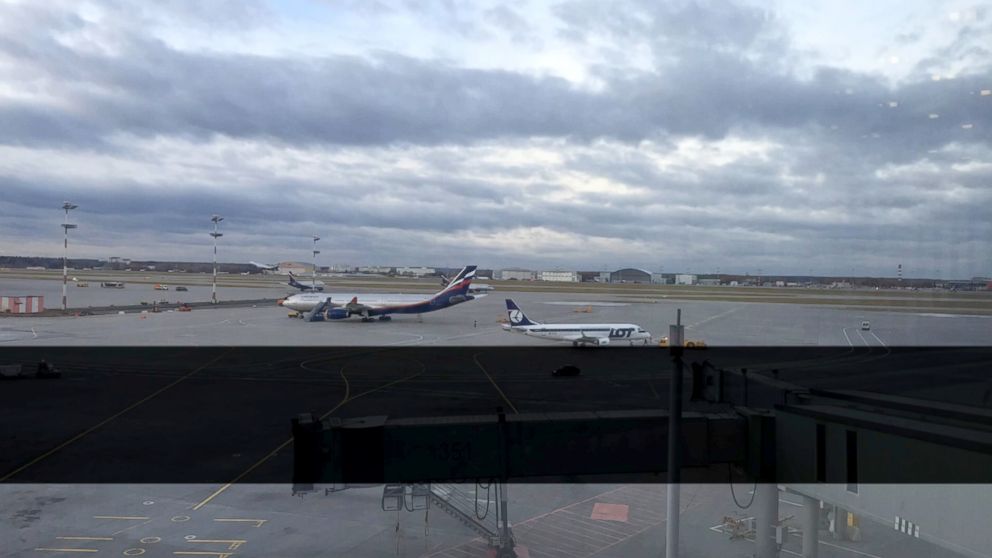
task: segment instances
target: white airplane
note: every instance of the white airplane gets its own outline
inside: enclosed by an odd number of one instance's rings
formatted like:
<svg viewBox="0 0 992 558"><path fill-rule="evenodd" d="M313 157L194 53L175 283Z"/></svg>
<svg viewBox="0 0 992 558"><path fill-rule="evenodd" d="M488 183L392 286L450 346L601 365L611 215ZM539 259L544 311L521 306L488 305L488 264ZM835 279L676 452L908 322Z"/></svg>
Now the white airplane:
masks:
<svg viewBox="0 0 992 558"><path fill-rule="evenodd" d="M477 266L466 266L451 283L439 292L432 295L363 293L364 294L322 293L301 293L290 296L283 300L280 305L299 312L308 312L307 321L320 321L344 319L353 316L361 316L363 321L372 321L376 315L382 322L390 319L389 314L420 314L439 310L485 296L467 294Z"/></svg>
<svg viewBox="0 0 992 558"><path fill-rule="evenodd" d="M249 263L254 266L260 269L265 270L275 270L279 266L272 264L266 264L250 261Z"/></svg>
<svg viewBox="0 0 992 558"><path fill-rule="evenodd" d="M510 299L506 299L506 304L509 323L502 326L506 331L515 332L530 336L561 341L570 341L574 347L587 345L600 346L618 343L640 344L647 345L651 343L651 334L640 326L633 324L608 323L604 324L544 324L529 320L518 306Z"/></svg>

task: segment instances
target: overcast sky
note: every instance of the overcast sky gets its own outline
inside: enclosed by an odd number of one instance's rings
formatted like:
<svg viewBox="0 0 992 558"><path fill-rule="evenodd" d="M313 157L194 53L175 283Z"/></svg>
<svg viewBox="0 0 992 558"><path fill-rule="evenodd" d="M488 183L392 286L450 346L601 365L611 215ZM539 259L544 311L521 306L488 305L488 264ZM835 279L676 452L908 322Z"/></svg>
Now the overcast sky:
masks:
<svg viewBox="0 0 992 558"><path fill-rule="evenodd" d="M906 276L967 277L992 274L992 8L969 1L779 2L685 2L573 0L554 2L383 0L202 1L198 0L0 1L0 254L62 256L61 203L67 199L81 206L72 213L71 257L211 260L210 213L222 214L221 261L310 261L311 234L321 235L319 263L601 269L636 267L665 272L895 275L900 262Z"/></svg>

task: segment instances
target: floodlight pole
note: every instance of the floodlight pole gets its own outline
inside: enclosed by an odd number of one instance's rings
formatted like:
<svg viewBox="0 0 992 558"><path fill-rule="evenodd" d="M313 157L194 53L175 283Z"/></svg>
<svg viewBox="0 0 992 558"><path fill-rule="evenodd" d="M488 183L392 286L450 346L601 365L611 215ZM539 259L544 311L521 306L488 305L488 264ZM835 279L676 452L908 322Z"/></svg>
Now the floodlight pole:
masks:
<svg viewBox="0 0 992 558"><path fill-rule="evenodd" d="M320 252L316 248L316 244L320 237L314 233L313 238L314 245L313 254L313 271L312 288L315 293L316 291L316 268L317 270L316 261L316 257Z"/></svg>
<svg viewBox="0 0 992 558"><path fill-rule="evenodd" d="M681 324L681 309L677 309L677 323L670 326L669 343L670 353L673 358L673 371L670 386L670 391L667 468L668 472L666 546L666 558L679 558L679 528L681 449L682 387L683 364L681 359L684 345L684 328Z"/></svg>
<svg viewBox="0 0 992 558"><path fill-rule="evenodd" d="M64 246L63 269L62 303L62 308L63 312L67 311L67 263L68 229L77 228L77 225L68 223L69 211L78 207L78 206L67 201L65 201L62 207L65 212L65 220L62 226L64 230Z"/></svg>
<svg viewBox="0 0 992 558"><path fill-rule="evenodd" d="M215 214L210 218L214 225L214 230L210 234L213 238L213 271L212 294L212 303L217 304L216 286L217 278L217 238L223 236L223 234L218 232L218 223L224 219L220 216Z"/></svg>

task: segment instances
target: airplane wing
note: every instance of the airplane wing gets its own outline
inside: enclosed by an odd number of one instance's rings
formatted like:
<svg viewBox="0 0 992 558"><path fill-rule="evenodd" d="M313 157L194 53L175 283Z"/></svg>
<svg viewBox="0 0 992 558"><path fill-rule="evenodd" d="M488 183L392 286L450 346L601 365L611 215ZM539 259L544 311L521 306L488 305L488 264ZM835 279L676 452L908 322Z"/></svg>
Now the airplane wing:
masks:
<svg viewBox="0 0 992 558"><path fill-rule="evenodd" d="M350 312L361 314L362 313L366 313L379 308L383 307L383 305L374 303L370 304L358 303L358 297L354 297L352 300L344 304L343 307Z"/></svg>
<svg viewBox="0 0 992 558"><path fill-rule="evenodd" d="M580 332L578 335L571 339L571 341L576 342L583 344L590 344L598 346L603 345L609 344L609 338L602 336L593 336L587 335L583 332Z"/></svg>

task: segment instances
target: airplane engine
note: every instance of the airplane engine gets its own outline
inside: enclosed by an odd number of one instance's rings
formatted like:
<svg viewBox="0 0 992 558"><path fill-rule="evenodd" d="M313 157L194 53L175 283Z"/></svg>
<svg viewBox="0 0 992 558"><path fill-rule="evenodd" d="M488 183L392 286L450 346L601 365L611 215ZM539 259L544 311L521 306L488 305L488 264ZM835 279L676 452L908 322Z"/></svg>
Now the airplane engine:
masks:
<svg viewBox="0 0 992 558"><path fill-rule="evenodd" d="M451 304L455 304L465 302L468 298L464 295L455 295L449 298L449 300Z"/></svg>
<svg viewBox="0 0 992 558"><path fill-rule="evenodd" d="M610 342L609 339L603 338L598 340L597 345L600 346L609 345Z"/></svg>
<svg viewBox="0 0 992 558"><path fill-rule="evenodd" d="M328 319L345 319L350 316L350 312L344 309L336 308L328 311Z"/></svg>

